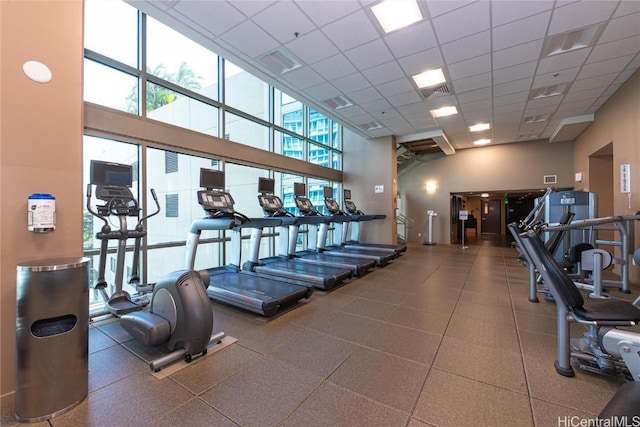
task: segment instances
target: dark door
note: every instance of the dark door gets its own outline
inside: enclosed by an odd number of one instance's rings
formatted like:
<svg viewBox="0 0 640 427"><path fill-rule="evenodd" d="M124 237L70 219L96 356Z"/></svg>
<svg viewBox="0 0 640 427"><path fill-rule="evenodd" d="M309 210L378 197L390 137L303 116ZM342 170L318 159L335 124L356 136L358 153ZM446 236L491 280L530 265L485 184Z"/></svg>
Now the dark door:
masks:
<svg viewBox="0 0 640 427"><path fill-rule="evenodd" d="M482 233L501 234L501 200L483 200L481 203L481 229Z"/></svg>

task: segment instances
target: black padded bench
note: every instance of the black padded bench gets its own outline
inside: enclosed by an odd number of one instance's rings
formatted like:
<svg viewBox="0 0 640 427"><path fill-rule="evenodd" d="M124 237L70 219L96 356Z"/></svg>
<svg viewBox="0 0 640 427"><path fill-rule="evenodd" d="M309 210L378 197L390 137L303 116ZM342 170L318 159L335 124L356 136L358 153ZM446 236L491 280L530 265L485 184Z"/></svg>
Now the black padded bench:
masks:
<svg viewBox="0 0 640 427"><path fill-rule="evenodd" d="M601 412L598 417L600 419L608 419L626 417L629 425L633 425L634 417L640 416L640 382L636 381L632 381L623 384L613 397Z"/></svg>

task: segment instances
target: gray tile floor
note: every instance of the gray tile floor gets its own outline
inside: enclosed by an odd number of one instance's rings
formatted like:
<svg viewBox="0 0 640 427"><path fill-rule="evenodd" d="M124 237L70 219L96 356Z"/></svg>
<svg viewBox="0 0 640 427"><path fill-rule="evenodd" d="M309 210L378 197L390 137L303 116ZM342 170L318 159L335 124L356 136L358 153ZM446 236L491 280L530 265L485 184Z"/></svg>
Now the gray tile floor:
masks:
<svg viewBox="0 0 640 427"><path fill-rule="evenodd" d="M538 305L527 302L527 270L517 262L515 251L503 243L478 242L464 250L454 245L410 245L408 253L389 265L330 292L317 291L310 300L274 318L267 319L214 302L215 328L239 340L161 381L150 374L147 365L124 348L130 338L114 320L97 323L90 328L89 395L79 406L39 426L169 426L182 425L237 426L557 426L565 417L593 418L617 390L622 381L577 371L576 378L564 378L555 373L555 305L542 299ZM1 425L14 425L12 399L4 399Z"/></svg>

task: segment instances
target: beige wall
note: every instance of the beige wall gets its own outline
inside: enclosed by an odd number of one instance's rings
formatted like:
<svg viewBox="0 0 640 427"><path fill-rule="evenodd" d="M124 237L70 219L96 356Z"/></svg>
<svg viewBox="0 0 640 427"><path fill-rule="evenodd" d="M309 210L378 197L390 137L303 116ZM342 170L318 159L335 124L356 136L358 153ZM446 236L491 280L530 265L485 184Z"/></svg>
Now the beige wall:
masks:
<svg viewBox="0 0 640 427"><path fill-rule="evenodd" d="M82 37L83 7L81 1L0 1L0 62L2 66L0 98L0 200L2 208L0 221L1 328L0 332L1 352L0 393L5 394L14 390L15 377L16 266L22 262L47 258L82 255L82 191L81 187L82 95ZM55 233L35 234L27 230L27 197L33 193L50 193L56 197L57 227ZM28 79L22 72L22 64L29 60L38 60L48 65L54 77L49 84L39 84Z"/></svg>
<svg viewBox="0 0 640 427"><path fill-rule="evenodd" d="M397 237L395 215L395 197L397 193L395 145L393 137L386 137L367 140L345 129L344 135L343 168L343 182L344 188L351 190L353 201L360 210L367 214L386 214L386 219L369 222L361 224L361 243L396 243ZM375 186L383 185L383 192L375 193Z"/></svg>
<svg viewBox="0 0 640 427"><path fill-rule="evenodd" d="M419 242L423 240L417 233L423 233L426 227L427 216L425 211L434 210L438 215L434 221L434 242L441 244L448 244L454 235L455 227L451 227L449 194L473 191L504 191L526 189L544 189L543 175L558 175L558 188L572 188L574 183L573 164L573 143L558 143L552 144L542 141L491 146L457 151L454 155L438 158L429 162L418 163L398 175L398 185L402 199L402 212L415 220L415 227L409 234L409 241ZM436 181L438 190L433 194L427 194L425 187L428 181Z"/></svg>
<svg viewBox="0 0 640 427"><path fill-rule="evenodd" d="M600 167L602 162L589 161L591 156L612 142L613 148L613 181L609 189L612 198L613 214L618 215L630 215L640 210L640 71L636 71L634 75L596 112L594 121L575 141L574 167L577 172L582 171L584 179L581 186L587 189L597 189L602 187L602 182L589 182L594 179L602 179L603 175L597 171L591 171L589 167ZM620 192L620 164L631 164L631 198L626 194ZM640 268L636 266L630 266L630 278L636 282L640 281ZM634 248L640 248L640 225L636 220L635 227L635 239ZM599 194L606 192L602 190Z"/></svg>

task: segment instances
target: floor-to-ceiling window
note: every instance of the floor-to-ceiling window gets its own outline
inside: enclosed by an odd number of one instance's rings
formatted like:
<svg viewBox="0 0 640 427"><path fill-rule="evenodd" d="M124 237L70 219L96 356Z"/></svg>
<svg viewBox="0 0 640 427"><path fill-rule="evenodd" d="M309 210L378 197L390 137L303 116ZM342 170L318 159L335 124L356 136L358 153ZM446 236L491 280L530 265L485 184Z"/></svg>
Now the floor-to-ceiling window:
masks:
<svg viewBox="0 0 640 427"><path fill-rule="evenodd" d="M278 163L260 165L243 163L241 158L225 158L217 153L217 147L230 141L339 171L342 166L342 138L340 125L319 112L257 78L239 67L128 4L120 1L85 0L85 19L84 101L141 118L139 124L158 122L185 130L184 137L166 144L119 131L87 129L84 144L84 171L92 158L132 164L136 178L134 194L140 201L143 216L155 208L149 190L155 189L162 212L149 219L141 260L142 281L152 282L172 271L185 267L184 244L189 224L195 219L204 215L196 200L199 172L202 167L224 170L238 210L250 216L262 215L256 196L258 177L276 177L286 208L293 210L292 185L295 180L308 180L315 190L317 182L329 182L323 178L297 175L282 171ZM229 261L227 251L228 233L203 232L195 268L223 265ZM85 248L88 255L96 258L98 251L94 235L101 226L89 213L85 218ZM212 137L210 150L194 152L189 145L190 131ZM274 230L269 230L261 246L260 256L272 255ZM132 241L128 247L130 259Z"/></svg>

